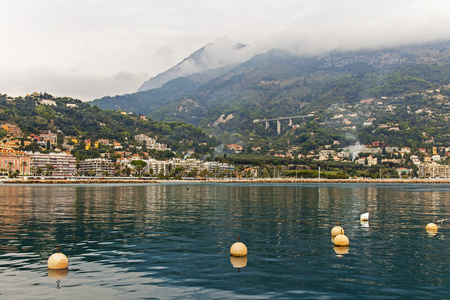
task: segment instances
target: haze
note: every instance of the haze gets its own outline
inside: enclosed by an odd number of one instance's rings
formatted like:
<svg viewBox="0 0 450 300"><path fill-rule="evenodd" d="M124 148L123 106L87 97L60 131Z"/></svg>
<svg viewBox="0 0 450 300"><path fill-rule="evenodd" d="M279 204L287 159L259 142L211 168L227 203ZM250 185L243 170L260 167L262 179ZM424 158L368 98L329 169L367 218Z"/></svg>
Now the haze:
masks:
<svg viewBox="0 0 450 300"><path fill-rule="evenodd" d="M17 96L33 92L47 92L56 96L69 96L85 101L103 97L135 92L144 81L174 66L195 51L209 43L214 43L216 50L237 43L245 43L250 46L242 57L228 57L225 50L221 59L237 61L248 59L251 55L275 48L286 48L301 54L315 54L333 50L351 50L388 47L403 44L420 43L450 39L450 2L443 0L419 1L354 0L340 1L329 0L243 1L188 1L176 0L106 1L64 0L16 1L0 0L0 23L2 43L0 50L0 93Z"/></svg>

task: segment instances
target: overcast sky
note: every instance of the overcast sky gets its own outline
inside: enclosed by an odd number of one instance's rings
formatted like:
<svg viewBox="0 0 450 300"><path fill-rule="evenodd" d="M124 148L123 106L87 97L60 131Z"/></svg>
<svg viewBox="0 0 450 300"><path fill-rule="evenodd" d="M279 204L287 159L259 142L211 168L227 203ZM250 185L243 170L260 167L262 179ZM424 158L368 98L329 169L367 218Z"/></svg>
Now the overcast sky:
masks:
<svg viewBox="0 0 450 300"><path fill-rule="evenodd" d="M0 92L13 96L22 96L33 91L50 93L55 96L69 96L85 101L103 97L135 92L143 82L175 65L195 51L208 43L232 42L249 44L256 53L277 47L282 48L286 47L301 53L315 53L337 49L377 48L396 45L450 39L450 1L446 0L257 0L198 0L192 1L176 0L0 0Z"/></svg>

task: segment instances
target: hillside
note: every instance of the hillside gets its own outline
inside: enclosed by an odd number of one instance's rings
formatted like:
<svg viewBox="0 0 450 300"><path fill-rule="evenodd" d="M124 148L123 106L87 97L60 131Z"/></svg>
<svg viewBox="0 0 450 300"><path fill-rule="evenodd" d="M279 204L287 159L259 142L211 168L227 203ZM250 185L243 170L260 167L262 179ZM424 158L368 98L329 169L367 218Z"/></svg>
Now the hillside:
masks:
<svg viewBox="0 0 450 300"><path fill-rule="evenodd" d="M178 78L168 82L160 88L138 93L114 97L106 97L92 102L104 109L119 109L150 116L156 120L183 121L208 129L222 114L232 114L242 123L257 118L270 118L307 113L319 109L324 109L333 104L342 102L353 103L364 98L401 95L439 86L450 82L450 42L408 46L391 49L328 53L320 56L296 56L281 50L273 50L267 53L258 55L243 63L231 66L223 67ZM228 131L235 130L229 127Z"/></svg>
<svg viewBox="0 0 450 300"><path fill-rule="evenodd" d="M144 134L148 136L157 138L159 143L167 144L172 150L181 153L191 150L201 155L210 151L210 147L217 145L215 139L208 136L201 130L191 125L180 122L165 122L149 120L139 115L115 111L101 110L96 106L92 106L79 100L66 97L54 97L48 94L36 93L23 97L12 98L0 94L0 124L8 123L18 127L22 133L21 141L31 141L30 135L37 136L42 133L50 131L58 134L59 139L58 146L61 147L63 142L71 139L84 140L88 139L93 141L104 139L117 142L121 144L137 146L134 140L135 135ZM6 138L6 132L2 129L1 136ZM80 144L78 150L84 150L84 145Z"/></svg>

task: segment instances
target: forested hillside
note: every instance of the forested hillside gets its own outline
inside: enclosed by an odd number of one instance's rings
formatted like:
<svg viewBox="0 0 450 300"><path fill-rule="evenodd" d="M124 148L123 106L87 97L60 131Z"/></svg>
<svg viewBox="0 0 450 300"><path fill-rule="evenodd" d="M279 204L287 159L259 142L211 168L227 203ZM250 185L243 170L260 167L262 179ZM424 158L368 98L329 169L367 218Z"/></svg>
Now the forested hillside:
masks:
<svg viewBox="0 0 450 300"><path fill-rule="evenodd" d="M95 100L93 104L109 109L119 109L150 116L156 120L175 121L184 121L198 126L217 135L248 129L253 119L272 118L308 113L316 110L325 109L336 103L355 103L362 99L374 97L394 97L434 88L450 83L450 42L407 46L392 49L370 50L354 52L335 52L317 56L297 56L282 50L273 50L267 53L258 55L248 61L228 69L223 69L196 74L173 80L160 88L133 94ZM233 114L233 121L213 129L212 125L223 114Z"/></svg>
<svg viewBox="0 0 450 300"><path fill-rule="evenodd" d="M189 124L178 122L165 122L149 120L138 115L100 109L96 106L92 106L75 99L64 97L56 97L45 93L40 95L12 98L5 95L0 95L0 123L11 123L18 126L25 136L32 134L38 135L46 131L50 130L61 135L61 137L70 136L82 139L106 139L115 140L122 143L133 143L135 135L143 133L150 136L158 137L158 142L165 143L174 150L194 150L199 153L207 153L210 147L217 144L214 138L210 138L201 130ZM54 101L46 104L44 100Z"/></svg>

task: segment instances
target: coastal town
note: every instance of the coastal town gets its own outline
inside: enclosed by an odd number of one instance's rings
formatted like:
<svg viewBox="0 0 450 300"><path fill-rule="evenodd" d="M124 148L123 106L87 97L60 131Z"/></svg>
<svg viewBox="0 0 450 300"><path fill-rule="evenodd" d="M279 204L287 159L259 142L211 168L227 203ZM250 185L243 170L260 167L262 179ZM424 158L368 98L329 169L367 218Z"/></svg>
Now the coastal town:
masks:
<svg viewBox="0 0 450 300"><path fill-rule="evenodd" d="M321 111L314 111L293 122L291 118L287 127L278 119L277 131L270 132L269 124L255 124L254 132L259 131L268 136L281 137L276 147L255 137L234 139L235 143L224 144L203 142L196 142L192 139L181 138L177 143L188 147L174 149L160 141L160 136L166 142L172 135L171 130L164 127L160 135L151 132L120 136L120 140L87 133L69 135L60 130L61 120L56 127L54 117L47 117L47 123L39 133L24 133L16 123L4 121L0 124L0 173L3 178L64 178L89 177L93 178L128 177L169 179L208 179L308 178L349 179L367 178L388 179L398 178L437 179L450 177L450 146L446 131L437 131L422 124L446 124L450 115L448 96L449 85L440 88L394 97L366 98L353 103L336 103ZM83 107L89 111L93 109L79 101L69 98L56 98L50 95L35 92L22 98L14 98L3 95L6 105L13 107L23 103L40 113L61 114L60 110L72 114ZM120 111L116 114L137 124L150 124L146 116ZM83 119L103 130L108 127L104 122ZM218 124L225 124L234 118L224 115ZM193 150L202 149L208 155L200 155ZM252 158L244 161L238 159L248 155Z"/></svg>
<svg viewBox="0 0 450 300"><path fill-rule="evenodd" d="M0 172L5 177L15 178L19 177L38 176L60 178L70 178L75 176L106 177L122 176L172 178L204 178L208 177L221 178L264 178L285 177L293 165L283 165L271 174L265 172L258 166L247 165L235 167L234 165L217 161L204 161L193 158L174 158L159 160L152 157L147 152L142 151L144 144L146 149L153 149L161 151L170 151L167 145L159 143L153 138L141 134L135 136L136 146L128 146L125 150L121 143L107 139L89 140L82 141L87 151L90 147L108 149L101 154L101 157L78 160L71 152L75 146L81 142L74 137L65 137L62 143L63 149L56 147L58 135L49 131L41 134L23 137L20 129L12 124L1 124L1 128L9 133L0 144ZM298 154L296 158L281 154L274 154L275 158L304 159L320 162L332 161L347 164L349 168L360 165L370 167L390 165L395 167L398 176L390 176L385 178L450 178L450 165L444 164L450 156L450 147L443 147L431 146L427 148L417 148L418 153L413 153L410 147L389 147L380 142L374 142L369 145L357 145L344 148L328 145L316 152L312 152L306 155ZM241 153L243 149L242 145L230 144L225 146L229 153ZM39 145L39 152L17 150L33 143ZM410 164L410 168L401 166ZM295 170L299 171L296 165Z"/></svg>
<svg viewBox="0 0 450 300"><path fill-rule="evenodd" d="M291 1L39 1L1 1L2 44L0 54L0 299L431 299L450 299L450 30L450 1Z"/></svg>
<svg viewBox="0 0 450 300"><path fill-rule="evenodd" d="M98 148L103 146L108 148L112 151L103 153L102 157L86 159L78 162L68 149L64 150L56 148L57 140L57 134L49 132L36 136L29 136L23 139L20 130L16 126L4 123L1 127L11 134L0 146L0 170L2 175L11 177L26 176L45 176L63 178L69 178L75 176L92 176L97 177L128 176L193 177L204 177L208 174L221 173L230 173L235 169L232 165L210 161L205 162L197 159L186 159L172 158L168 160L158 160L148 156L148 152L133 153L130 148L124 149L119 142L100 139L95 141L87 140L83 141L86 151L91 147ZM136 142L146 145L147 149L153 149L163 151L170 151L166 144L157 143L155 139L142 135L135 136ZM21 140L26 147L33 142L39 144L41 152L19 151ZM66 137L62 144L64 148L73 148L68 143L74 144L78 143L78 139L71 137ZM117 158L114 163L110 158L110 153ZM142 150L142 146L136 146L137 150Z"/></svg>

